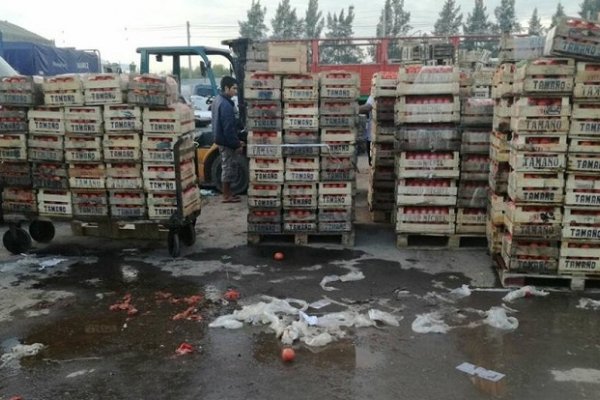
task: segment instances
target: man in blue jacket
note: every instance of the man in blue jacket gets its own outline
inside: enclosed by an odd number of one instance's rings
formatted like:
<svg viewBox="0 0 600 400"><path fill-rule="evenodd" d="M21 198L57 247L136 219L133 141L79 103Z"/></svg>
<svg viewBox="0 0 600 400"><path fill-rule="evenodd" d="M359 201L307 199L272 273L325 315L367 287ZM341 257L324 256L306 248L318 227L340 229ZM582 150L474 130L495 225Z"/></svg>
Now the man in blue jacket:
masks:
<svg viewBox="0 0 600 400"><path fill-rule="evenodd" d="M223 203L236 203L241 201L238 196L234 196L231 192L231 184L236 178L236 171L234 167L234 160L236 153L242 154L243 148L237 132L234 105L232 98L237 95L237 81L232 77L226 76L222 78L220 86L221 92L215 99L212 104L212 126L215 143L218 145L221 157L222 171L221 179L222 185Z"/></svg>

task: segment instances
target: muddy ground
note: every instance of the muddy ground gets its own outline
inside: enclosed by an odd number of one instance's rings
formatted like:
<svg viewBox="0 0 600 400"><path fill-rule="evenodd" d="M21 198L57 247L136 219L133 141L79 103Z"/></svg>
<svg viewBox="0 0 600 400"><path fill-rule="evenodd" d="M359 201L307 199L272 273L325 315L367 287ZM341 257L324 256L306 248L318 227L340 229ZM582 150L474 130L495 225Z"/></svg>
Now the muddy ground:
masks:
<svg viewBox="0 0 600 400"><path fill-rule="evenodd" d="M246 247L244 204L221 204L216 197L208 200L198 224L198 242L177 259L169 258L163 242L117 241L71 237L68 225L60 225L57 239L49 246L37 246L30 255L12 256L0 250L0 399L118 399L312 399L480 399L597 399L600 388L600 312L598 292L551 291L546 295L502 301L507 292L500 287L485 248L453 251L397 250L391 226L367 224L363 172L360 187L357 237L354 249L332 244L298 247L282 243ZM217 317L277 299L296 299L309 304L323 299L330 304L322 308L303 307L301 302L289 302L324 323L333 312L357 319L346 323L354 326L331 330L332 341L321 346L310 346L300 339L293 341L296 357L292 363L281 362L280 353L284 345L269 323L243 321L239 330L208 327ZM464 362L506 375L496 383L472 376L455 368ZM505 329L494 327L489 316L495 306L506 312ZM303 318L295 311L289 314L279 313L282 326ZM369 310L385 312L393 321L369 320ZM191 354L176 354L182 343L190 344ZM230 288L241 297L227 302L225 294ZM426 317L435 317L433 325L419 325ZM275 261L272 254L282 251L286 260ZM470 293L452 291L469 284ZM324 283L326 275L342 279Z"/></svg>

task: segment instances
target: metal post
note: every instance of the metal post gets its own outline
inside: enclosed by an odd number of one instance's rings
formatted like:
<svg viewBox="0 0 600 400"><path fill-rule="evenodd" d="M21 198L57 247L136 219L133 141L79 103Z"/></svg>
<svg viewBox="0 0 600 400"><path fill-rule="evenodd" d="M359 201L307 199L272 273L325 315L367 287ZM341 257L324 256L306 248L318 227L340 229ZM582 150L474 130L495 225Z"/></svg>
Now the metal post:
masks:
<svg viewBox="0 0 600 400"><path fill-rule="evenodd" d="M188 21L186 22L187 38L187 45L189 48L191 44L190 29L190 22ZM191 57L192 56L188 55L188 79L191 79L192 77L192 70Z"/></svg>

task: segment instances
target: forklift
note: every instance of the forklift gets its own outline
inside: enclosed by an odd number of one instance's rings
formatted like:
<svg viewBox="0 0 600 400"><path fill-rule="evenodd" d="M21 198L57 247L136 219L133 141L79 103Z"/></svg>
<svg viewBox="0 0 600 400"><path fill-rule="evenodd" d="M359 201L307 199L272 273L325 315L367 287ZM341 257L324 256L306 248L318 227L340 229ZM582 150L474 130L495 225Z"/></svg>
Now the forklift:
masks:
<svg viewBox="0 0 600 400"><path fill-rule="evenodd" d="M219 84L213 70L210 56L221 56L230 62L229 74L237 78L239 83L238 106L239 111L238 124L240 139L245 141L246 137L244 128L246 111L243 94L243 83L244 71L243 66L233 58L229 50L215 47L197 46L167 46L165 47L145 47L136 49L140 56L140 73L150 73L150 64L154 62L161 63L161 69L174 76L178 83L181 93L181 69L182 63L187 57L193 58L195 62L199 59L199 65L202 77L208 79L209 85L212 90L212 98L219 94ZM196 152L196 162L197 174L201 187L213 187L221 191L221 158L211 130L196 129L194 133L194 139L197 147ZM237 180L231 184L232 192L237 195L245 193L248 187L249 179L249 171L248 160L245 155L236 155L235 164Z"/></svg>

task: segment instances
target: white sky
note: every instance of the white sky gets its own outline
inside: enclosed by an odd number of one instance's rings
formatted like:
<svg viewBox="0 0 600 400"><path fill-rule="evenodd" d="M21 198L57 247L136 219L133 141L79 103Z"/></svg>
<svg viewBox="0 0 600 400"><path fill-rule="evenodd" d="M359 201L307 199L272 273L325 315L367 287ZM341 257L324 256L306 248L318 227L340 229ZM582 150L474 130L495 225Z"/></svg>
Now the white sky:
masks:
<svg viewBox="0 0 600 400"><path fill-rule="evenodd" d="M239 32L238 21L245 20L251 0L134 0L98 0L94 1L42 0L20 0L16 1L2 0L0 4L0 18L29 30L49 39L54 39L58 47L75 47L79 49L98 49L104 61L127 63L134 62L139 63L135 48L145 46L172 45L186 45L186 20L191 24L191 45L220 46L221 40L235 38ZM319 0L319 6L325 16L328 12L339 12L344 4L355 4L354 36L373 37L385 0L357 1ZM432 30L444 0L405 0L406 9L411 12L411 24L414 28L413 32ZM527 24L534 7L538 7L540 18L547 23L555 11L559 0L516 0L517 14L523 25ZM261 0L261 5L267 7L266 25L270 28L270 21L273 17L279 0ZM567 15L578 16L580 0L562 0ZM296 8L297 15L304 17L308 0L291 0L292 7ZM472 11L474 0L456 0L465 16ZM484 0L490 20L494 20L493 9L500 4L500 0Z"/></svg>

